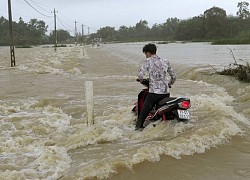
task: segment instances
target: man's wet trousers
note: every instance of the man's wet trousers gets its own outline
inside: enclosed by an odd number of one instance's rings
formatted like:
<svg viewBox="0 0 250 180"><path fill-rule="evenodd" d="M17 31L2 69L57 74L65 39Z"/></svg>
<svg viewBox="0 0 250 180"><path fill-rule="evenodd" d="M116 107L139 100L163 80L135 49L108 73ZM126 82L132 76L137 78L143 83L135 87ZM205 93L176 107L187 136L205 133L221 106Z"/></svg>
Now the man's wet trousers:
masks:
<svg viewBox="0 0 250 180"><path fill-rule="evenodd" d="M162 99L166 97L169 97L169 94L162 94L148 93L148 95L147 95L143 104L142 109L137 120L136 125L136 129L141 128L143 128L143 125L145 120L149 113L156 104Z"/></svg>

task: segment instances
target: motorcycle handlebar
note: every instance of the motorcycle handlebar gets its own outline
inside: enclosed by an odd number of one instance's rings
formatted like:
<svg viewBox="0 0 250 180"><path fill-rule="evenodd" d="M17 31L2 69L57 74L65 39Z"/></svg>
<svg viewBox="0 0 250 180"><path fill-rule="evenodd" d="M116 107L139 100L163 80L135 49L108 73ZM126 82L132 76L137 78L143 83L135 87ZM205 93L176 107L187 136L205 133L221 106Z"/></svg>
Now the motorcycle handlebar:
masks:
<svg viewBox="0 0 250 180"><path fill-rule="evenodd" d="M149 79L145 79L139 80L141 79L137 79L135 80L141 83L141 84L147 87L149 87Z"/></svg>

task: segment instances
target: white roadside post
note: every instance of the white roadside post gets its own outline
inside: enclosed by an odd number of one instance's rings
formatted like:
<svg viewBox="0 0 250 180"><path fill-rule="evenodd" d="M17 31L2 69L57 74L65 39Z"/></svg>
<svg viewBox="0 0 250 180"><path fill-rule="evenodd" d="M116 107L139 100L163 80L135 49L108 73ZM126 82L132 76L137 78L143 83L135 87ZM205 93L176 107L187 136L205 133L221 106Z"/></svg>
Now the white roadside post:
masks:
<svg viewBox="0 0 250 180"><path fill-rule="evenodd" d="M93 104L93 81L85 81L85 97L86 101L87 113L87 125L91 125L94 124L94 119L93 115L94 117Z"/></svg>

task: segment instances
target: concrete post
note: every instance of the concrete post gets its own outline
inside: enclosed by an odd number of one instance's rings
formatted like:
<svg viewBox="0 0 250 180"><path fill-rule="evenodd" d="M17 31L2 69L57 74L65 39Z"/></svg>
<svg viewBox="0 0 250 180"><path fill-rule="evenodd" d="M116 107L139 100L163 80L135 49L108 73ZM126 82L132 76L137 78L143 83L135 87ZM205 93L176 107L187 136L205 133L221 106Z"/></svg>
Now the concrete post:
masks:
<svg viewBox="0 0 250 180"><path fill-rule="evenodd" d="M86 101L87 113L87 125L91 125L94 124L94 118L93 103L93 81L85 81L85 97Z"/></svg>

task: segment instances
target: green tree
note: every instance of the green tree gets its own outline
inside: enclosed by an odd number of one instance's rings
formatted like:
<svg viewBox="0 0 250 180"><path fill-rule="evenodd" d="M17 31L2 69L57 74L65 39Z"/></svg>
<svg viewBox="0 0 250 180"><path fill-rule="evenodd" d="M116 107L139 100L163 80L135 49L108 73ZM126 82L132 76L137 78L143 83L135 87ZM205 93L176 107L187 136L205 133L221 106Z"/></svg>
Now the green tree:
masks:
<svg viewBox="0 0 250 180"><path fill-rule="evenodd" d="M153 40L165 40L163 33L164 33L164 28L162 24L154 24L151 29L150 32L150 36L152 39Z"/></svg>
<svg viewBox="0 0 250 180"><path fill-rule="evenodd" d="M31 36L31 31L27 23L26 24L20 16L19 21L20 22L16 23L14 21L13 26L13 31L15 42L15 44L20 45L26 45L31 43L29 43L30 39L34 36Z"/></svg>
<svg viewBox="0 0 250 180"><path fill-rule="evenodd" d="M105 41L114 41L115 39L116 32L114 27L107 26L103 28L100 28L97 32L98 35Z"/></svg>
<svg viewBox="0 0 250 180"><path fill-rule="evenodd" d="M176 31L180 20L176 18L168 18L164 24L163 22L163 34L165 38L169 40L173 40L175 36Z"/></svg>
<svg viewBox="0 0 250 180"><path fill-rule="evenodd" d="M238 26L240 26L241 31L249 31L250 27L250 13L248 8L249 4L248 2L244 1L243 2L239 2L237 6L239 9L237 13L238 19ZM245 34L247 33L242 33Z"/></svg>
<svg viewBox="0 0 250 180"><path fill-rule="evenodd" d="M224 30L226 31L228 36L226 37L230 38L234 38L237 34L239 34L242 29L241 22L240 22L238 17L234 16L230 15L232 16L229 16L227 17L228 21L228 28Z"/></svg>
<svg viewBox="0 0 250 180"><path fill-rule="evenodd" d="M58 30L57 31L57 42L60 43L66 43L71 41L73 37L71 37L69 32L65 30L61 29L60 29ZM50 43L54 43L55 41L55 31L53 30L50 34L49 39Z"/></svg>
<svg viewBox="0 0 250 180"><path fill-rule="evenodd" d="M0 18L0 45L7 45L9 42L9 36L8 25L9 21L2 16Z"/></svg>
<svg viewBox="0 0 250 180"><path fill-rule="evenodd" d="M207 38L210 39L223 38L226 36L225 31L225 30L227 27L227 17L226 12L225 10L218 7L212 7L204 12L204 28L206 35Z"/></svg>
<svg viewBox="0 0 250 180"><path fill-rule="evenodd" d="M125 26L120 26L117 34L117 39L118 41L122 41L128 39L129 35L129 28Z"/></svg>
<svg viewBox="0 0 250 180"><path fill-rule="evenodd" d="M237 13L237 16L241 19L245 19L249 17L250 15L249 8L248 10L249 3L245 1L241 2L239 2L237 6L239 9Z"/></svg>
<svg viewBox="0 0 250 180"><path fill-rule="evenodd" d="M41 20L33 19L31 19L29 23L29 27L30 25L31 29L35 29L36 30L42 35L46 33L47 31L48 26L46 26L45 22Z"/></svg>
<svg viewBox="0 0 250 180"><path fill-rule="evenodd" d="M137 36L139 40L143 40L149 37L147 36L149 32L148 22L145 20L140 20L140 22L136 23L135 29L136 33Z"/></svg>

